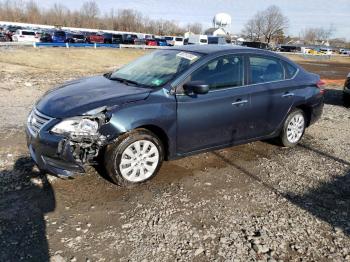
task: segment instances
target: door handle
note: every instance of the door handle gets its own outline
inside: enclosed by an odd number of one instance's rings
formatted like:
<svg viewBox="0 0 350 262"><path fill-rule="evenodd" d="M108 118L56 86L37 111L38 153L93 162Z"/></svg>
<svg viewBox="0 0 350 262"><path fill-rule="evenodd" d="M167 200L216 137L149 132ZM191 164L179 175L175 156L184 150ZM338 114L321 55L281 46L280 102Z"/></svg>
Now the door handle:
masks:
<svg viewBox="0 0 350 262"><path fill-rule="evenodd" d="M295 94L293 93L287 92L283 94L282 97L283 98L293 97Z"/></svg>
<svg viewBox="0 0 350 262"><path fill-rule="evenodd" d="M244 99L246 100L238 99L236 101L231 104L234 105L241 105L249 102L247 101L249 100Z"/></svg>

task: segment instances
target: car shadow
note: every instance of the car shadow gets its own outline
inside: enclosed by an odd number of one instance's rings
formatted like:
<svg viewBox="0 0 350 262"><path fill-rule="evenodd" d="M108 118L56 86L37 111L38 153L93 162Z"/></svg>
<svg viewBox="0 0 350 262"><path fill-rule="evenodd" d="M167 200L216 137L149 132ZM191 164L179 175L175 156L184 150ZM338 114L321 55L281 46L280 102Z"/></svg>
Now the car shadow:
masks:
<svg viewBox="0 0 350 262"><path fill-rule="evenodd" d="M34 169L34 162L28 157L22 157L17 160L12 169L0 171L0 250L0 261L49 261L49 251L48 242L46 236L46 225L44 217L46 213L51 212L55 209L56 203L54 192L46 176L40 172Z"/></svg>
<svg viewBox="0 0 350 262"><path fill-rule="evenodd" d="M343 98L343 92L342 90L332 89L325 89L324 102L326 104L338 106L347 106L344 101Z"/></svg>
<svg viewBox="0 0 350 262"><path fill-rule="evenodd" d="M333 226L336 231L340 231L349 236L350 236L350 162L331 155L320 150L307 145L299 145L303 148L314 152L323 157L329 158L340 163L348 166L349 168L343 176L337 176L330 182L321 183L317 188L311 189L306 193L299 195L292 192L283 192L273 185L265 181L260 177L252 173L243 167L235 163L230 159L217 152L212 152L215 156L259 183L267 189L275 193L277 196L282 197L312 214L314 216L319 218Z"/></svg>

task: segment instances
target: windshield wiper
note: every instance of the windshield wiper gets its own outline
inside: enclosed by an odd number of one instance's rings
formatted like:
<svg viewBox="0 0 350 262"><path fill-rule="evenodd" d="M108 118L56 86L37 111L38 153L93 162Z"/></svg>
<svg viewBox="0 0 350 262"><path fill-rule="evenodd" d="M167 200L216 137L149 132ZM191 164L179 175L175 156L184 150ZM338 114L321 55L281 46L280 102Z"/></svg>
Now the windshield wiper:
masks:
<svg viewBox="0 0 350 262"><path fill-rule="evenodd" d="M111 77L108 79L118 81L127 85L132 84L132 85L141 86L141 84L135 81L122 78L115 77Z"/></svg>

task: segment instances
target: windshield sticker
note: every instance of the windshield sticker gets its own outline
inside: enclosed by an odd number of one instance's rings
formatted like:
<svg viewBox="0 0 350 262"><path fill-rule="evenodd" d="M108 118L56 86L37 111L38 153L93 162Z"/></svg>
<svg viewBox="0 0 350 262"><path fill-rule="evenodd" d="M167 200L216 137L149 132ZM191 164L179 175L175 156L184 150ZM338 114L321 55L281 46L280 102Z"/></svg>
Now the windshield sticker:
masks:
<svg viewBox="0 0 350 262"><path fill-rule="evenodd" d="M160 79L156 79L152 81L152 84L158 86L162 84L163 82L164 81Z"/></svg>
<svg viewBox="0 0 350 262"><path fill-rule="evenodd" d="M176 55L179 57L184 58L191 61L196 59L199 57L193 54L184 52L181 52Z"/></svg>

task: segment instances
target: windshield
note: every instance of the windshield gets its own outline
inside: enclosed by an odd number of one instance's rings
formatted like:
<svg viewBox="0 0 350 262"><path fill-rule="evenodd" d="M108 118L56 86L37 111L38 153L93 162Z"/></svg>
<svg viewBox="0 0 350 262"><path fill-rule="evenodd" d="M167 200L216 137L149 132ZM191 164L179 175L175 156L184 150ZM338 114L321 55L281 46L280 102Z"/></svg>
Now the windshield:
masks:
<svg viewBox="0 0 350 262"><path fill-rule="evenodd" d="M110 77L110 79L120 80L124 80L127 82L131 82L135 84L150 87L157 87L162 86L187 69L202 56L196 53L185 52L177 50L159 50L144 56L114 72Z"/></svg>

